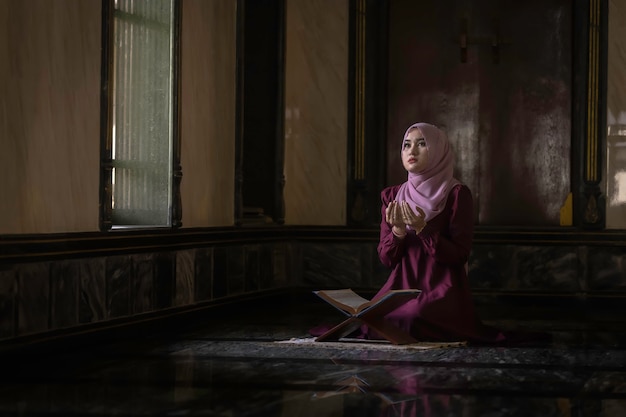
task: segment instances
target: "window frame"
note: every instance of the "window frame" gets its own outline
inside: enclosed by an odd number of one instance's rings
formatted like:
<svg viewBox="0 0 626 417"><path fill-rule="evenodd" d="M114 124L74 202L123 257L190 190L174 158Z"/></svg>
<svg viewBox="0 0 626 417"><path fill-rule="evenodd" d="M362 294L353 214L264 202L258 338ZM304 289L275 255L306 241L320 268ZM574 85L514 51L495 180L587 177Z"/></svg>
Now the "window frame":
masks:
<svg viewBox="0 0 626 417"><path fill-rule="evenodd" d="M171 176L171 203L169 216L170 220L170 225L114 225L113 220L113 171L114 167L113 152L113 95L114 19L114 0L102 0L102 30L101 93L101 114L100 137L101 148L100 155L100 182L99 223L100 231L143 229L181 228L182 224L182 201L180 193L180 186L182 178L180 131L181 42L181 0L173 0L173 9L172 70L172 91L171 95L172 117Z"/></svg>

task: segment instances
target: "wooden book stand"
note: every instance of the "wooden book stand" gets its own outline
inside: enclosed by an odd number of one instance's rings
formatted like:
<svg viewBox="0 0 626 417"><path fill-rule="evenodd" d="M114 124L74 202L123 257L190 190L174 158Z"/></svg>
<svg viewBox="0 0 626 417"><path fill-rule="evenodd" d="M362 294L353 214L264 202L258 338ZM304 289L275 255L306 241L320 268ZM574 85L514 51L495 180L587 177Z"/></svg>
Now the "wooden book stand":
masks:
<svg viewBox="0 0 626 417"><path fill-rule="evenodd" d="M368 300L360 296L350 289L343 289L339 290L313 291L316 295L335 307L349 318L316 338L316 341L336 341L350 334L364 324L382 336L393 344L410 344L418 341L404 331L385 321L384 316L420 294L421 290L414 289L404 290L392 290L376 300Z"/></svg>

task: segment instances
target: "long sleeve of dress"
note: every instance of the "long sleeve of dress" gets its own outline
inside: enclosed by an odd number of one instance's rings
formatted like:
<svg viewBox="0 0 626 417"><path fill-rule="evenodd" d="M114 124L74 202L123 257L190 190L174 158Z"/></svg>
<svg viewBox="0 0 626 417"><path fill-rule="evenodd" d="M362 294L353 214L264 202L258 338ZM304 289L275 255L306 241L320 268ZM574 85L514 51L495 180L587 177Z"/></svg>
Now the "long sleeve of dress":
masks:
<svg viewBox="0 0 626 417"><path fill-rule="evenodd" d="M404 254L405 240L394 235L392 231L392 226L387 223L385 214L387 206L395 199L399 186L392 187L386 188L381 192L381 199L382 203L381 210L381 216L380 235L378 249L379 258L382 264L388 267L393 267L399 262Z"/></svg>
<svg viewBox="0 0 626 417"><path fill-rule="evenodd" d="M470 254L473 238L473 225L474 221L473 210L473 203L471 193L466 186L457 186L450 192L447 203L451 209L451 214L447 228L437 230L428 226L418 235L423 242L425 250L439 262L443 263L452 264L459 263L464 264L468 259Z"/></svg>
<svg viewBox="0 0 626 417"><path fill-rule="evenodd" d="M380 235L378 250L379 258L382 264L388 267L393 267L401 260L406 250L406 245L421 245L424 252L434 258L437 262L451 264L462 264L467 262L471 249L473 234L473 203L471 193L466 186L458 185L450 191L446 204L450 211L450 219L444 223L441 218L432 219L421 233L417 237L412 230L404 239L397 238L392 232L392 227L385 221L385 211L390 202L395 199L399 186L390 187L383 190L380 195L382 201Z"/></svg>

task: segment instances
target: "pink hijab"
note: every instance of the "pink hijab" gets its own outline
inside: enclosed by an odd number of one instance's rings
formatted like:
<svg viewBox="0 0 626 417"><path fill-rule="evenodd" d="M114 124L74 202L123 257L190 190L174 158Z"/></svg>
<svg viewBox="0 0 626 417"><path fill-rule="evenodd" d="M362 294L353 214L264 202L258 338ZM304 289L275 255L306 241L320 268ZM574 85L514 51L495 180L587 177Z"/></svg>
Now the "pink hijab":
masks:
<svg viewBox="0 0 626 417"><path fill-rule="evenodd" d="M415 123L406 130L403 141L411 130L417 128L422 134L425 140L428 151L428 164L425 170L417 174L408 172L408 180L402 184L396 197L396 201L407 201L415 212L416 205L423 209L425 213L425 220L428 221L438 215L445 207L447 197L451 189L461 182L453 177L454 163L454 156L447 137L443 131L433 125L425 123Z"/></svg>

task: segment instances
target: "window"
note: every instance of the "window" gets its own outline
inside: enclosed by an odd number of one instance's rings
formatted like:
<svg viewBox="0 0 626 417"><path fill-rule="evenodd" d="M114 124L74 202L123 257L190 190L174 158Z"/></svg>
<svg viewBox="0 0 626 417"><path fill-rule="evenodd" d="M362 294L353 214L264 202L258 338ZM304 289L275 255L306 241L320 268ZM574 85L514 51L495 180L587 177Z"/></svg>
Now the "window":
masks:
<svg viewBox="0 0 626 417"><path fill-rule="evenodd" d="M101 216L102 228L168 227L180 226L179 185L181 175L177 142L177 102L178 6L178 0L104 0L105 32L104 37L103 106L106 110L103 115L102 211Z"/></svg>

